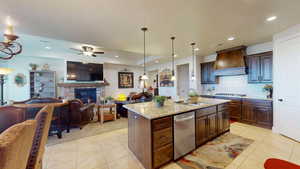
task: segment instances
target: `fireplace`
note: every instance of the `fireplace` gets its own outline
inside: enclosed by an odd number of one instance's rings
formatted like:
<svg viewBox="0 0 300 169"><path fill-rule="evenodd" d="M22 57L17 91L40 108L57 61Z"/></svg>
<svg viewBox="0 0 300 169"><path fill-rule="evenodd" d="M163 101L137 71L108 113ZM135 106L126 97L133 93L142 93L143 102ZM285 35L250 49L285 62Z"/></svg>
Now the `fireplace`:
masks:
<svg viewBox="0 0 300 169"><path fill-rule="evenodd" d="M75 98L79 99L84 103L88 103L89 101L95 103L97 100L97 89L95 88L75 88L74 90Z"/></svg>

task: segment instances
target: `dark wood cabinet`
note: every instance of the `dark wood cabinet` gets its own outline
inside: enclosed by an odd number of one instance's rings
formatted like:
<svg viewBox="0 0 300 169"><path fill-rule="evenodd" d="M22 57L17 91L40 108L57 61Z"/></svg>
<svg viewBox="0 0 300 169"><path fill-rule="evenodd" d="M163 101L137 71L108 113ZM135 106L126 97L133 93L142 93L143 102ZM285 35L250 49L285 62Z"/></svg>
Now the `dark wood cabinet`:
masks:
<svg viewBox="0 0 300 169"><path fill-rule="evenodd" d="M220 134L221 134L229 130L230 124L229 119L229 115L228 111L227 104L222 104L224 105L219 105L218 108L215 106L210 107L199 110L196 114L196 146L199 146L216 137Z"/></svg>
<svg viewBox="0 0 300 169"><path fill-rule="evenodd" d="M242 122L244 122L255 125L263 127L270 128L273 126L273 109L272 102L271 100L267 100L249 99L243 99L243 103L242 118Z"/></svg>
<svg viewBox="0 0 300 169"><path fill-rule="evenodd" d="M207 129L208 121L207 116L203 116L196 119L196 145L199 146L205 143L208 139Z"/></svg>
<svg viewBox="0 0 300 169"><path fill-rule="evenodd" d="M264 53L256 54L247 56L248 74L248 83L271 83L272 81L272 71L273 73L272 66L272 57L273 53L271 52L266 52Z"/></svg>
<svg viewBox="0 0 300 169"><path fill-rule="evenodd" d="M214 63L216 62L208 62L206 63L201 63L201 84L215 84L217 83L217 79L214 73Z"/></svg>
<svg viewBox="0 0 300 169"><path fill-rule="evenodd" d="M242 114L242 120L246 122L254 123L256 120L255 114L254 107L253 105L243 105Z"/></svg>
<svg viewBox="0 0 300 169"><path fill-rule="evenodd" d="M216 113L214 114L208 115L208 138L210 139L214 138L217 134L217 115Z"/></svg>

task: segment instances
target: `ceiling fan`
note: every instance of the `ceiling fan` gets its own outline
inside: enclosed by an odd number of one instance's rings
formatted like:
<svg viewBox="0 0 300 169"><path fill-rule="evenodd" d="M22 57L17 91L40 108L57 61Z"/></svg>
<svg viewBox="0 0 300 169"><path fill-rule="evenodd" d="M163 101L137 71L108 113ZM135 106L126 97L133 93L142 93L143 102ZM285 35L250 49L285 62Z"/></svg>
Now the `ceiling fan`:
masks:
<svg viewBox="0 0 300 169"><path fill-rule="evenodd" d="M93 47L87 46L82 46L81 49L71 48L69 49L79 52L78 55L92 56L95 57L99 54L104 54L104 51L98 51L98 50L96 51Z"/></svg>

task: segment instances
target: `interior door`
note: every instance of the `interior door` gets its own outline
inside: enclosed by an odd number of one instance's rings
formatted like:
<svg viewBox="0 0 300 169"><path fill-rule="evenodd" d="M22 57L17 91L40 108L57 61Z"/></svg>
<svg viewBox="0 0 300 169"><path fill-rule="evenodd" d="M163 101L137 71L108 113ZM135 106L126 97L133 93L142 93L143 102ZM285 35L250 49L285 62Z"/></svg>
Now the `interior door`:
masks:
<svg viewBox="0 0 300 169"><path fill-rule="evenodd" d="M189 88L189 65L187 64L183 64L185 65L181 65L177 66L177 70L178 78L177 82L178 86L178 95L182 97L186 97L188 96Z"/></svg>
<svg viewBox="0 0 300 169"><path fill-rule="evenodd" d="M300 32L292 37L287 38L283 40L276 40L274 44L274 52L275 52L273 60L274 64L274 126L277 131L282 134L295 140L300 141L300 124L299 126L300 118L300 79L299 81L300 73Z"/></svg>

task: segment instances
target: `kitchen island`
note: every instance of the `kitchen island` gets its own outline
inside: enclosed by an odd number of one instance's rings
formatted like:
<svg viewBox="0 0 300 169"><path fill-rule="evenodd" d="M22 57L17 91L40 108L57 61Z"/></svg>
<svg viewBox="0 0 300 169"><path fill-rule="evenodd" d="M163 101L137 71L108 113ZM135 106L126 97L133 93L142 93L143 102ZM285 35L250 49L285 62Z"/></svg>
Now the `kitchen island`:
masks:
<svg viewBox="0 0 300 169"><path fill-rule="evenodd" d="M166 101L165 106L159 108L152 102L132 104L125 105L124 108L128 109L128 147L131 150L146 169L153 169L158 168L185 155L210 140L211 140L228 131L230 126L229 119L229 115L227 107L228 100L204 98L199 98L198 103L196 104L175 103L170 100Z"/></svg>

